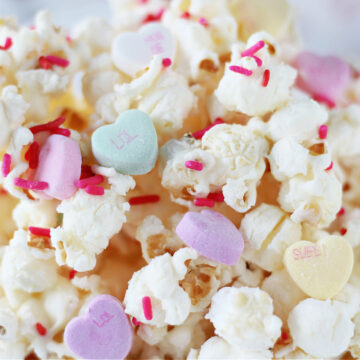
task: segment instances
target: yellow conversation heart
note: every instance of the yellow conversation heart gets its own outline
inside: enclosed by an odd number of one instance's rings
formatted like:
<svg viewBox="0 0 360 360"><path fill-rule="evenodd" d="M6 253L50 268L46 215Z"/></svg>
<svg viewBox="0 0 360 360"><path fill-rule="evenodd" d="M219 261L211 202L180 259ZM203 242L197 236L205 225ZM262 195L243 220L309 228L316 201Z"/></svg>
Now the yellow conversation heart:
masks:
<svg viewBox="0 0 360 360"><path fill-rule="evenodd" d="M325 299L330 298L337 294L347 282L351 274L353 266L354 258L352 247L344 238L337 236L328 236L315 243L304 241L300 241L293 244L285 250L284 259L284 263L289 274L295 282L305 293L314 298L319 299Z"/></svg>

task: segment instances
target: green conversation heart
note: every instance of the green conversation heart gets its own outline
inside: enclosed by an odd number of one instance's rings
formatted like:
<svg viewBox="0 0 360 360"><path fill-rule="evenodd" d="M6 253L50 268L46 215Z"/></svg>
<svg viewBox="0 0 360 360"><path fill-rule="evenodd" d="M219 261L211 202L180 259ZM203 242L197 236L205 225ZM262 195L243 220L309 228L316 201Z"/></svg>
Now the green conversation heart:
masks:
<svg viewBox="0 0 360 360"><path fill-rule="evenodd" d="M114 124L100 127L92 134L92 151L97 161L103 166L115 168L119 173L131 175L138 175L145 174L152 170L156 163L158 152L157 133L149 116L144 112L137 110L128 110L121 114Z"/></svg>

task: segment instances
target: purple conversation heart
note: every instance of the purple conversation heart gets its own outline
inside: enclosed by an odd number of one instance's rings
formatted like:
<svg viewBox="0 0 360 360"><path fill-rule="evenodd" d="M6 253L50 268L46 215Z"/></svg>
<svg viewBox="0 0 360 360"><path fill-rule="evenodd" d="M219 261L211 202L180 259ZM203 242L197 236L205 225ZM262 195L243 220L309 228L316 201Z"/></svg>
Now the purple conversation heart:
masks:
<svg viewBox="0 0 360 360"><path fill-rule="evenodd" d="M87 359L123 359L127 356L131 349L133 338L133 331L128 319L119 300L109 295L98 295L90 304L87 314L83 317L77 317L71 320L65 328L64 339L68 348L78 356Z"/></svg>
<svg viewBox="0 0 360 360"><path fill-rule="evenodd" d="M195 212L190 212L186 213L176 228L177 235L189 246L193 248L202 255L210 259L229 265L233 265L238 262L244 248L244 241L240 232L231 221L221 214L212 210L204 210L199 213Z"/></svg>

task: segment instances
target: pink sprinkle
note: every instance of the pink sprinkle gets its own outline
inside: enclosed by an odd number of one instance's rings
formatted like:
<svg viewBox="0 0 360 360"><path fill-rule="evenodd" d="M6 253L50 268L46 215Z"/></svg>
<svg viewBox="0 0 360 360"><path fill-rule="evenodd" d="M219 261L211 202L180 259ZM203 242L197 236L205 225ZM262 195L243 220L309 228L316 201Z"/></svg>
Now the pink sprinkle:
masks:
<svg viewBox="0 0 360 360"><path fill-rule="evenodd" d="M62 67L66 67L69 66L70 62L66 59L53 55L49 55L45 57L45 61L46 60L52 64L55 65Z"/></svg>
<svg viewBox="0 0 360 360"><path fill-rule="evenodd" d="M347 233L347 229L345 228L341 228L340 231L340 233L342 236L346 234Z"/></svg>
<svg viewBox="0 0 360 360"><path fill-rule="evenodd" d="M264 87L268 87L267 86L269 82L270 76L270 70L266 69L263 74L262 82L262 86Z"/></svg>
<svg viewBox="0 0 360 360"><path fill-rule="evenodd" d="M198 207L214 207L215 203L215 200L211 199L203 198L196 198L194 201L194 205Z"/></svg>
<svg viewBox="0 0 360 360"><path fill-rule="evenodd" d="M327 135L328 129L327 125L321 125L319 128L318 134L319 132L319 138L322 139L326 139Z"/></svg>
<svg viewBox="0 0 360 360"><path fill-rule="evenodd" d="M136 317L133 317L132 320L133 325L135 326L139 326L141 323L142 322L138 321Z"/></svg>
<svg viewBox="0 0 360 360"><path fill-rule="evenodd" d="M185 167L186 167L193 170L200 171L203 169L203 164L201 162L195 161L186 161L185 163Z"/></svg>
<svg viewBox="0 0 360 360"><path fill-rule="evenodd" d="M46 70L48 70L52 69L52 65L50 61L47 60L44 56L40 56L38 60L40 67Z"/></svg>
<svg viewBox="0 0 360 360"><path fill-rule="evenodd" d="M265 46L265 42L262 40L261 40L254 45L242 52L241 55L243 57L247 56L251 56L254 55L254 54Z"/></svg>
<svg viewBox="0 0 360 360"><path fill-rule="evenodd" d="M48 187L48 183L47 182L39 181L35 181L27 180L20 178L15 178L14 181L14 185L24 189L33 190L43 190L47 188Z"/></svg>
<svg viewBox="0 0 360 360"><path fill-rule="evenodd" d="M209 193L207 197L207 199L214 200L216 202L224 202L224 196L222 192L218 193Z"/></svg>
<svg viewBox="0 0 360 360"><path fill-rule="evenodd" d="M262 65L262 60L258 57L254 55L250 56L256 61L258 67L261 67Z"/></svg>
<svg viewBox="0 0 360 360"><path fill-rule="evenodd" d="M101 175L96 175L94 176L93 176L76 181L76 186L79 188L83 189L90 185L98 185L104 181L104 177Z"/></svg>
<svg viewBox="0 0 360 360"><path fill-rule="evenodd" d="M146 296L142 298L142 303L144 315L146 320L152 320L153 317L152 310L151 298L148 296Z"/></svg>
<svg viewBox="0 0 360 360"><path fill-rule="evenodd" d="M30 128L30 130L34 135L40 132L45 131L51 131L55 130L65 122L65 116L61 116L56 119L50 122L43 124L34 126Z"/></svg>
<svg viewBox="0 0 360 360"><path fill-rule="evenodd" d="M330 108L334 108L336 105L334 101L330 99L326 96L321 94L317 94L313 96L313 99L318 102L326 105Z"/></svg>
<svg viewBox="0 0 360 360"><path fill-rule="evenodd" d="M29 168L32 169L36 169L38 166L38 160L39 156L40 148L39 144L36 141L32 143L29 148L26 152L25 154L25 158L29 163Z"/></svg>
<svg viewBox="0 0 360 360"><path fill-rule="evenodd" d="M71 269L68 276L70 280L74 279L75 276L77 272L75 269Z"/></svg>
<svg viewBox="0 0 360 360"><path fill-rule="evenodd" d="M191 15L190 14L190 13L186 11L187 12L183 12L181 15L181 18L185 19L189 19Z"/></svg>
<svg viewBox="0 0 360 360"><path fill-rule="evenodd" d="M162 64L165 68L171 66L172 62L173 61L169 58L165 58L162 60Z"/></svg>
<svg viewBox="0 0 360 360"><path fill-rule="evenodd" d="M0 46L0 50L7 50L11 48L9 47L11 47L13 43L12 44L12 39L8 37L7 37L3 46Z"/></svg>
<svg viewBox="0 0 360 360"><path fill-rule="evenodd" d="M220 124L223 124L224 122L221 118L217 118L213 124L203 129L193 133L192 135L194 138L199 140L200 139L204 136L205 133L213 127Z"/></svg>
<svg viewBox="0 0 360 360"><path fill-rule="evenodd" d="M100 196L104 195L104 191L105 191L103 187L96 186L92 185L87 185L85 189L86 192L91 195Z"/></svg>
<svg viewBox="0 0 360 360"><path fill-rule="evenodd" d="M341 208L337 214L337 216L343 216L345 213L346 212L344 207L341 207Z"/></svg>
<svg viewBox="0 0 360 360"><path fill-rule="evenodd" d="M50 237L50 230L49 228L45 228L29 226L28 229L31 234L38 236Z"/></svg>
<svg viewBox="0 0 360 360"><path fill-rule="evenodd" d="M208 27L209 25L208 21L204 18L203 17L198 20L199 24L200 24L205 27Z"/></svg>
<svg viewBox="0 0 360 360"><path fill-rule="evenodd" d="M253 72L252 71L242 67L234 65L230 66L229 65L229 69L234 72L248 76L251 76Z"/></svg>
<svg viewBox="0 0 360 360"><path fill-rule="evenodd" d="M64 135L62 136L69 137L71 135L71 131L69 129L61 128L56 128L50 131L53 134Z"/></svg>
<svg viewBox="0 0 360 360"><path fill-rule="evenodd" d="M328 168L325 169L325 171L328 171L332 169L333 167L333 162L332 160Z"/></svg>
<svg viewBox="0 0 360 360"><path fill-rule="evenodd" d="M73 42L72 41L72 37L70 35L66 35L66 41L69 43Z"/></svg>
<svg viewBox="0 0 360 360"><path fill-rule="evenodd" d="M147 3L149 1L147 0L139 0L139 3L142 5Z"/></svg>
<svg viewBox="0 0 360 360"><path fill-rule="evenodd" d="M10 170L12 158L10 154L5 153L3 157L2 166L2 173L4 177L8 177L7 176L10 172Z"/></svg>

